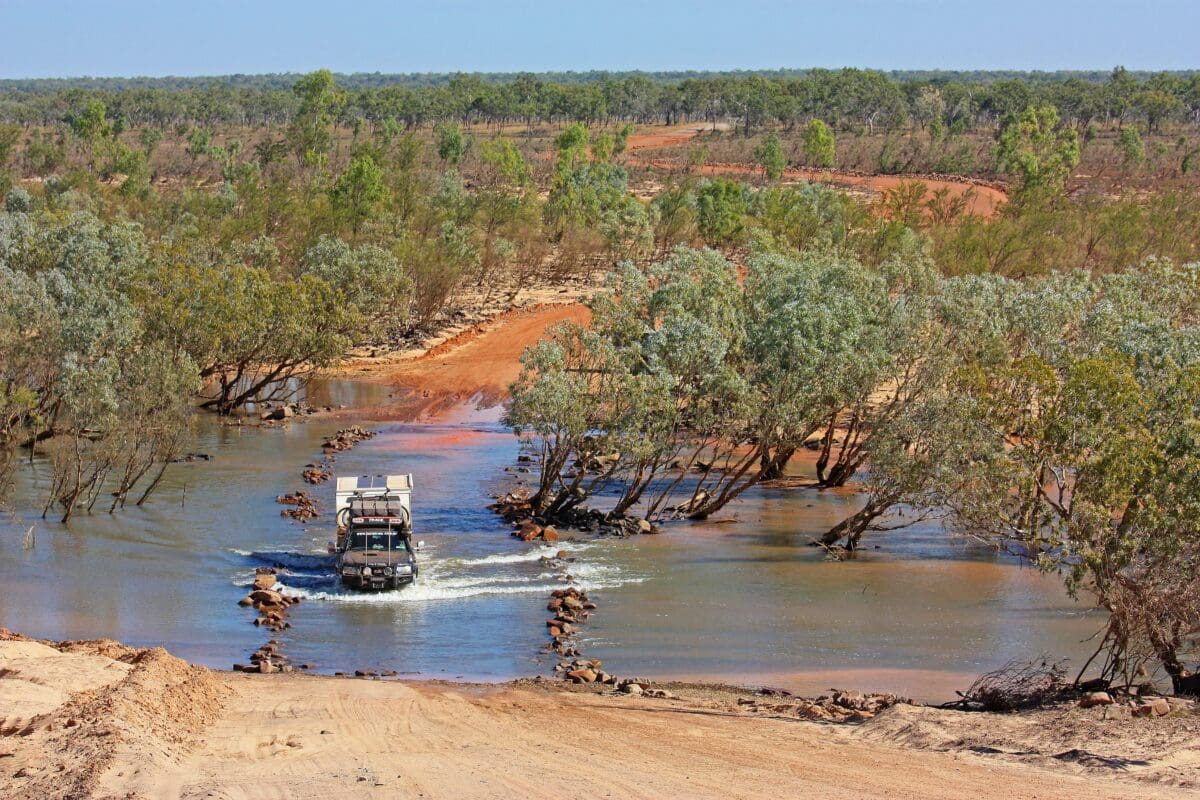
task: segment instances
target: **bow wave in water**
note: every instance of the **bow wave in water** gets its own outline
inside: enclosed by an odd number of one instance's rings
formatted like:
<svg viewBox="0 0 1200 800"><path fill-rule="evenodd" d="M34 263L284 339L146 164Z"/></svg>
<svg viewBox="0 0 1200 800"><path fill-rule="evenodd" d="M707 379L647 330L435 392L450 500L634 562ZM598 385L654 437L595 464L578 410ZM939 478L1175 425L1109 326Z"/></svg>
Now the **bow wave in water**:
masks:
<svg viewBox="0 0 1200 800"><path fill-rule="evenodd" d="M460 599L482 595L531 594L545 596L569 582L588 591L613 589L646 579L605 560L603 543L568 542L552 547L536 547L520 552L471 557L455 556L439 557L433 548L423 546L418 553L420 576L414 584L394 591L366 592L343 587L334 573L334 556L322 553L315 554L280 551L234 551L248 561L250 567L235 574L232 583L244 587L252 581L255 567L268 566L278 570L277 579L282 592L311 600L367 604L403 604ZM566 553L566 561L553 561L563 569L546 570L546 561L560 553Z"/></svg>

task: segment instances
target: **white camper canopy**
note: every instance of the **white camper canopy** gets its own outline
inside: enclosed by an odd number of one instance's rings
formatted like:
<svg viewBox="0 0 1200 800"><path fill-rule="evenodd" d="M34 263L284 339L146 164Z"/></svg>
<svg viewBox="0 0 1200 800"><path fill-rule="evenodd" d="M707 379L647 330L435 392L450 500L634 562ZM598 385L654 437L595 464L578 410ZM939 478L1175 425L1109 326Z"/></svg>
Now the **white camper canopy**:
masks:
<svg viewBox="0 0 1200 800"><path fill-rule="evenodd" d="M411 473L402 475L345 476L336 478L336 501L335 512L338 525L345 525L349 514L352 501L365 501L376 510L369 512L372 516L403 516L406 520L411 519L411 496L413 481Z"/></svg>

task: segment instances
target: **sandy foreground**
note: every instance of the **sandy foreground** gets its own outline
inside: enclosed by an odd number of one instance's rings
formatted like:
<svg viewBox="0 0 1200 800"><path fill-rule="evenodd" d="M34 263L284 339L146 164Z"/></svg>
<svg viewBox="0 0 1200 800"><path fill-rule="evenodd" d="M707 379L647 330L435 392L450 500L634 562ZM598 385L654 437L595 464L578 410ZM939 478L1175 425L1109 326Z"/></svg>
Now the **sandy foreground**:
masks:
<svg viewBox="0 0 1200 800"><path fill-rule="evenodd" d="M575 690L555 682L529 680L495 686L355 679L294 674L265 676L217 672L185 663L160 649L138 650L107 641L51 644L2 633L0 643L0 798L366 798L783 797L834 798L1107 798L1194 797L1200 785L1200 717L1193 710L1154 720L1104 719L1100 709L1065 708L1021 715L984 715L899 705L860 725L829 725L789 717L786 706L748 706L748 693L723 687L671 685L678 699L662 700Z"/></svg>

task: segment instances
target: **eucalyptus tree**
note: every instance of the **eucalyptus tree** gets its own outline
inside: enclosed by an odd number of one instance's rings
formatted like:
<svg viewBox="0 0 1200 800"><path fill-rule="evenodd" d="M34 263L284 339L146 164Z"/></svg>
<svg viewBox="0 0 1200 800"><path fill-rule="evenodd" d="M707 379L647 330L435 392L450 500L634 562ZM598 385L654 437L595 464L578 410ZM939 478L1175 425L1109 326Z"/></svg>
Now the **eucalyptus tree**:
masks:
<svg viewBox="0 0 1200 800"><path fill-rule="evenodd" d="M83 213L63 217L0 213L0 386L0 447L20 443L46 451L53 471L43 513L58 505L65 521L80 509L91 510L106 487L112 490L112 511L141 485L141 503L156 486L163 469L182 450L192 396L199 386L196 365L153 340L129 297L146 278L147 246L137 227L103 222Z"/></svg>
<svg viewBox="0 0 1200 800"><path fill-rule="evenodd" d="M748 261L745 280L746 312L743 377L749 389L746 400L733 418L740 430L713 443L687 507L689 517L700 518L715 512L763 479L775 475L802 443L810 438L876 374L885 357L878 325L880 306L888 300L885 281L853 259L826 252L809 252L793 256L774 254L755 256Z"/></svg>
<svg viewBox="0 0 1200 800"><path fill-rule="evenodd" d="M1145 160L1145 147L1141 136L1136 127L1127 126L1122 128L1119 134L1119 143L1122 155L1123 165L1128 168L1135 168Z"/></svg>
<svg viewBox="0 0 1200 800"><path fill-rule="evenodd" d="M827 253L755 256L748 263L743 284L735 266L717 252L682 249L642 271L628 265L611 278L609 289L593 301L594 319L588 335L576 334L571 348L536 350L513 388L515 428L534 431L545 454L537 507L558 509L564 501L544 501L568 456L561 451L581 447L582 437L595 436L606 448L619 440L635 443L606 462L607 480L623 481L621 509L642 501L647 516L668 510L696 519L710 515L774 472L838 410L876 381L886 360L881 312L889 301L886 280L855 261ZM599 371L606 386L622 386L635 409L605 416L583 411L603 397L586 375ZM549 420L570 407L570 437L555 428L530 426L529 420ZM583 502L576 492L595 490L571 483L572 503ZM600 409L625 409L622 403L607 402ZM626 376L634 388L624 387L615 377ZM679 494L685 499L671 506L668 501Z"/></svg>
<svg viewBox="0 0 1200 800"><path fill-rule="evenodd" d="M329 192L334 214L349 226L352 238L356 238L363 224L374 216L387 196L383 171L370 154L364 153L353 158L345 170L338 178Z"/></svg>
<svg viewBox="0 0 1200 800"><path fill-rule="evenodd" d="M778 135L771 133L763 139L762 143L755 149L754 155L756 160L763 170L764 176L771 181L778 181L782 176L787 164Z"/></svg>
<svg viewBox="0 0 1200 800"><path fill-rule="evenodd" d="M479 149L482 168L474 195L474 219L481 231L483 240L478 279L481 286L487 283L494 270L507 264L528 265L536 262L542 256L540 207L529 165L514 142L505 136L483 141Z"/></svg>
<svg viewBox="0 0 1200 800"><path fill-rule="evenodd" d="M996 151L997 170L1016 176L1018 182L1017 195L1026 195L1042 193L1061 194L1071 173L1080 162L1080 149L1077 131L1061 126L1057 110L1053 106L1029 107L1019 113L1008 116L1002 125Z"/></svg>
<svg viewBox="0 0 1200 800"><path fill-rule="evenodd" d="M434 133L437 143L437 151L440 158L448 165L455 167L460 164L468 148L469 141L463 133L461 126L456 122L441 122L435 128Z"/></svg>
<svg viewBox="0 0 1200 800"><path fill-rule="evenodd" d="M626 170L612 161L615 145L611 137L602 135L593 139L581 123L566 127L556 138L557 156L549 193L542 210L544 222L553 241L560 245L560 252L569 250L574 240L598 237L616 262L624 258L638 258L648 254L653 248L654 230L653 220L647 208L628 191Z"/></svg>
<svg viewBox="0 0 1200 800"><path fill-rule="evenodd" d="M845 406L832 412L820 440L815 468L819 485L826 487L843 486L870 460L882 439L898 436L894 428L910 417L944 386L945 377L953 362L953 354L947 345L947 335L935 315L941 279L934 263L919 253L895 256L880 266L879 273L886 281L886 298L880 298L872 331L875 339L867 350L882 354L879 361L860 364L863 370Z"/></svg>
<svg viewBox="0 0 1200 800"><path fill-rule="evenodd" d="M298 266L300 275L311 275L322 280L351 307L363 325L362 337L386 340L394 336L409 325L409 313L412 296L412 282L398 258L391 252L375 245L352 246L335 237L323 236L301 256Z"/></svg>
<svg viewBox="0 0 1200 800"><path fill-rule="evenodd" d="M696 218L697 228L707 244L714 246L730 246L739 243L746 234L745 216L748 209L748 188L740 182L725 178L716 178L702 182L695 190Z"/></svg>
<svg viewBox="0 0 1200 800"><path fill-rule="evenodd" d="M553 514L577 505L602 488L615 485L620 489L612 511L621 515L643 500L645 517L656 513L688 475L709 442L721 441L731 431L729 411L744 389L735 367L741 339L741 292L733 266L716 252L679 249L669 258L644 270L627 263L608 276L607 290L592 299L592 325L560 327L551 339L528 350L522 360L523 370L512 388L513 404L508 419L518 434L541 450L539 488L530 502L542 513Z"/></svg>
<svg viewBox="0 0 1200 800"><path fill-rule="evenodd" d="M836 146L834 134L828 125L820 119L813 119L805 130L803 148L807 165L824 168L833 168L836 162Z"/></svg>
<svg viewBox="0 0 1200 800"><path fill-rule="evenodd" d="M946 473L960 478L936 490L932 501L948 511L952 528L1011 549L1044 570L1062 575L1071 593L1089 595L1108 615L1097 649L1103 678L1131 682L1142 664L1157 663L1180 692L1200 690L1184 662L1200 643L1200 527L1196 523L1200 499L1200 332L1195 325L1200 302L1200 268L1153 261L1139 270L1104 276L1065 274L1021 284L1003 279L965 279L948 305L966 362L949 385L966 412L967 425L957 447L945 449Z"/></svg>
<svg viewBox="0 0 1200 800"><path fill-rule="evenodd" d="M539 482L530 503L538 514L560 514L577 505L612 475L617 460L613 460L597 474L589 474L585 466L612 450L613 422L621 417L622 385L630 378L610 342L579 324L562 324L522 354L522 372L511 388L512 403L506 418L518 436L534 443L539 455ZM576 468L567 470L574 459Z"/></svg>
<svg viewBox="0 0 1200 800"><path fill-rule="evenodd" d="M265 269L248 266L200 241L183 241L157 255L149 273L150 278L135 294L149 333L171 351L192 359L205 383L201 405L222 414L232 414L247 404L290 397L304 380L331 363L368 330L353 302L315 273L326 269L318 255L335 248L323 246L307 265L308 270L294 279L276 279ZM371 258L372 251L359 251L346 259L353 264L356 256L386 274L386 258Z"/></svg>
<svg viewBox="0 0 1200 800"><path fill-rule="evenodd" d="M297 80L292 89L300 103L287 132L288 141L299 162L313 168L324 164L333 145L333 126L347 100L346 94L337 84L331 72L325 68L306 75Z"/></svg>

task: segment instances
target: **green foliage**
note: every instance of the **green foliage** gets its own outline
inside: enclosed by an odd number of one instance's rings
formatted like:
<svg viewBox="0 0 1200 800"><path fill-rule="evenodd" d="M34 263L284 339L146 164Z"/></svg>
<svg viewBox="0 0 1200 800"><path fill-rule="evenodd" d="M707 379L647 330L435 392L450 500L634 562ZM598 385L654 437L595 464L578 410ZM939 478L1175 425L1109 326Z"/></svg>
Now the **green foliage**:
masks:
<svg viewBox="0 0 1200 800"><path fill-rule="evenodd" d="M482 256L469 230L447 219L429 237L407 232L396 244L394 250L413 284L412 314L414 323L419 326L428 324L443 310L450 296L461 284L465 276L478 270Z"/></svg>
<svg viewBox="0 0 1200 800"><path fill-rule="evenodd" d="M585 155L590 139L590 135L584 125L580 123L575 123L568 126L556 136L554 141L558 157L558 169L563 169L569 166L573 166Z"/></svg>
<svg viewBox="0 0 1200 800"><path fill-rule="evenodd" d="M69 115L68 124L75 135L87 142L93 142L110 137L113 133L112 123L107 120L105 104L99 100L89 100L82 111Z"/></svg>
<svg viewBox="0 0 1200 800"><path fill-rule="evenodd" d="M997 170L1017 177L1017 196L1040 193L1061 194L1072 171L1079 164L1080 152L1077 133L1073 130L1060 126L1058 112L1052 107L1047 106L1038 108L1028 107L1020 114L1009 117L1001 127L996 154Z"/></svg>
<svg viewBox="0 0 1200 800"><path fill-rule="evenodd" d="M768 180L775 181L782 177L786 165L786 161L779 137L773 133L767 136L755 150L754 156L756 161L763 169L764 174Z"/></svg>
<svg viewBox="0 0 1200 800"><path fill-rule="evenodd" d="M817 184L802 185L768 189L755 194L751 207L757 233L767 235L775 247L788 249L798 252L808 249L851 244L851 239L872 225L869 209L848 197L845 193Z"/></svg>
<svg viewBox="0 0 1200 800"><path fill-rule="evenodd" d="M833 132L825 122L819 119L813 119L805 129L804 138L804 151L806 163L811 166L826 168L833 168L836 163L836 146Z"/></svg>
<svg viewBox="0 0 1200 800"><path fill-rule="evenodd" d="M956 297L971 304L972 315L955 314L956 334L972 346L953 389L967 401L973 437L949 455L953 467L965 476L941 501L952 510L958 529L999 542L1017 542L1021 553L1046 570L1061 573L1072 593L1089 593L1110 615L1101 641L1107 656L1102 675L1127 681L1146 660L1157 661L1179 689L1186 674L1179 659L1195 649L1200 609L1200 576L1195 555L1200 552L1200 532L1195 515L1200 496L1200 451L1196 434L1199 409L1200 352L1194 314L1200 300L1195 265L1180 268L1157 261L1139 271L1101 277L1073 274L1022 285L998 279L971 280Z"/></svg>
<svg viewBox="0 0 1200 800"><path fill-rule="evenodd" d="M28 191L18 186L11 189L6 193L4 203L4 211L11 214L22 213L27 213L32 210L33 204L33 200Z"/></svg>
<svg viewBox="0 0 1200 800"><path fill-rule="evenodd" d="M408 326L412 287L411 281L399 261L392 253L372 245L351 246L339 239L323 236L318 243L304 253L300 260L299 271L301 275L312 275L319 278L340 295L343 301L350 306L365 325L362 338L372 337L385 341Z"/></svg>
<svg viewBox="0 0 1200 800"><path fill-rule="evenodd" d="M189 399L198 387L196 366L185 356L170 353L144 328L129 293L145 273L148 255L145 240L135 226L105 223L85 213L63 218L45 214L32 218L17 210L0 214L0 387L0 448L35 438L46 438L52 473L44 511L58 504L65 520L81 508L91 510L105 488L111 489L112 509L123 504L131 491L142 485L141 503L158 482L152 476L179 454L190 410Z"/></svg>
<svg viewBox="0 0 1200 800"><path fill-rule="evenodd" d="M303 164L314 167L323 165L333 144L332 125L347 100L345 92L338 87L332 73L325 68L302 76L292 87L293 94L299 99L299 106L288 130L288 141L297 157Z"/></svg>
<svg viewBox="0 0 1200 800"><path fill-rule="evenodd" d="M515 187L523 187L529 184L531 177L528 165L515 143L510 138L500 137L485 141L480 148L480 158L493 172L498 182L503 182Z"/></svg>
<svg viewBox="0 0 1200 800"><path fill-rule="evenodd" d="M200 128L196 128L189 132L187 139L188 145L186 152L193 161L195 161L210 154L212 146L211 132L206 129Z"/></svg>
<svg viewBox="0 0 1200 800"><path fill-rule="evenodd" d="M1145 148L1140 134L1134 126L1126 126L1121 129L1119 135L1119 143L1122 155L1123 163L1126 167L1135 167L1145 161Z"/></svg>
<svg viewBox="0 0 1200 800"><path fill-rule="evenodd" d="M290 395L290 382L301 381L330 364L366 333L356 307L323 279L309 272L293 280L275 280L264 270L226 261L211 263L202 248L187 246L154 264L149 283L135 293L150 333L173 352L185 355L198 365L200 375L206 382L203 406L228 415L250 402L276 399Z"/></svg>
<svg viewBox="0 0 1200 800"><path fill-rule="evenodd" d="M22 136L22 130L21 126L13 123L4 123L0 125L0 170L3 170L7 165L14 151Z"/></svg>
<svg viewBox="0 0 1200 800"><path fill-rule="evenodd" d="M946 130L945 125L941 117L935 117L929 123L929 132L931 144L936 144L945 138Z"/></svg>
<svg viewBox="0 0 1200 800"><path fill-rule="evenodd" d="M549 193L542 212L545 223L556 241L578 241L597 231L614 259L644 255L653 245L653 222L644 206L629 194L625 170L611 162L613 144L611 137L600 136L597 150L584 126L574 123L556 137L558 155ZM588 157L589 144L593 144L594 159Z"/></svg>
<svg viewBox="0 0 1200 800"><path fill-rule="evenodd" d="M1200 252L1200 197L1193 192L1163 192L1150 197L1127 196L1114 201L1102 198L1079 198L1067 203L1025 197L1018 213L1015 208L988 222L967 217L953 225L936 225L930 228L936 262L949 274L996 273L1014 277L1042 275L1050 271L1083 268L1103 273L1134 268L1151 253L1187 261Z"/></svg>
<svg viewBox="0 0 1200 800"><path fill-rule="evenodd" d="M349 225L352 235L356 236L364 222L372 218L387 195L383 171L370 155L364 154L352 159L348 167L339 177L330 191L330 197L335 215Z"/></svg>
<svg viewBox="0 0 1200 800"><path fill-rule="evenodd" d="M510 424L545 454L535 505L549 515L584 501L589 494L614 481L621 485L621 510L643 501L646 516L665 510L668 498L683 485L688 496L678 512L693 517L707 516L777 469L834 413L854 398L866 397L888 375L889 346L905 348L908 340L897 332L917 329L910 309L891 308L888 279L853 261L822 253L756 256L750 260L743 285L733 265L715 252L680 249L643 272L628 264L610 277L608 291L594 298L591 329L568 329L570 346L562 339L530 349L514 387ZM586 486L578 471L564 476L562 467L578 458L585 463L613 449L619 454ZM684 479L698 471L699 477L685 485Z"/></svg>
<svg viewBox="0 0 1200 800"><path fill-rule="evenodd" d="M667 187L656 196L652 202L652 206L656 223L655 241L658 252L662 253L679 244L692 244L696 242L699 234L697 222L698 218L695 197L689 185Z"/></svg>
<svg viewBox="0 0 1200 800"><path fill-rule="evenodd" d="M460 163L468 148L468 141L457 122L443 122L436 126L434 132L437 144L437 151L440 158L449 165L456 166Z"/></svg>
<svg viewBox="0 0 1200 800"><path fill-rule="evenodd" d="M62 167L66 159L66 149L64 140L61 135L42 131L34 131L31 136L25 152L25 157L33 173L38 176L44 177L54 173Z"/></svg>
<svg viewBox="0 0 1200 800"><path fill-rule="evenodd" d="M161 142L164 134L160 128L147 126L138 130L138 140L147 158L150 158Z"/></svg>
<svg viewBox="0 0 1200 800"><path fill-rule="evenodd" d="M702 184L696 191L697 227L706 242L712 245L730 245L740 240L745 234L745 215L748 209L746 188L739 182L730 179L718 178Z"/></svg>
<svg viewBox="0 0 1200 800"><path fill-rule="evenodd" d="M533 122L662 122L736 120L747 132L758 126L824 120L834 129L896 130L911 120L925 130L940 118L955 136L975 127L987 129L1006 116L1020 114L1026 107L1055 106L1061 118L1081 129L1094 119L1145 122L1154 133L1173 122L1189 119L1197 109L1196 77L1187 73L1134 73L1118 68L1112 71L1039 73L919 71L885 73L858 69L779 70L760 73L580 73L464 75L333 75L323 71L296 79L288 74L197 78L12 80L0 82L0 113L9 121L38 125L61 122L63 108L78 109L95 99L106 104L108 118L133 128L184 123L194 125L291 123L300 116L308 119L290 138L299 156L328 151L320 142L302 143L316 117L341 118L349 127L381 125L390 120L408 127L472 119L497 124L516 119ZM619 131L613 153L622 151Z"/></svg>

